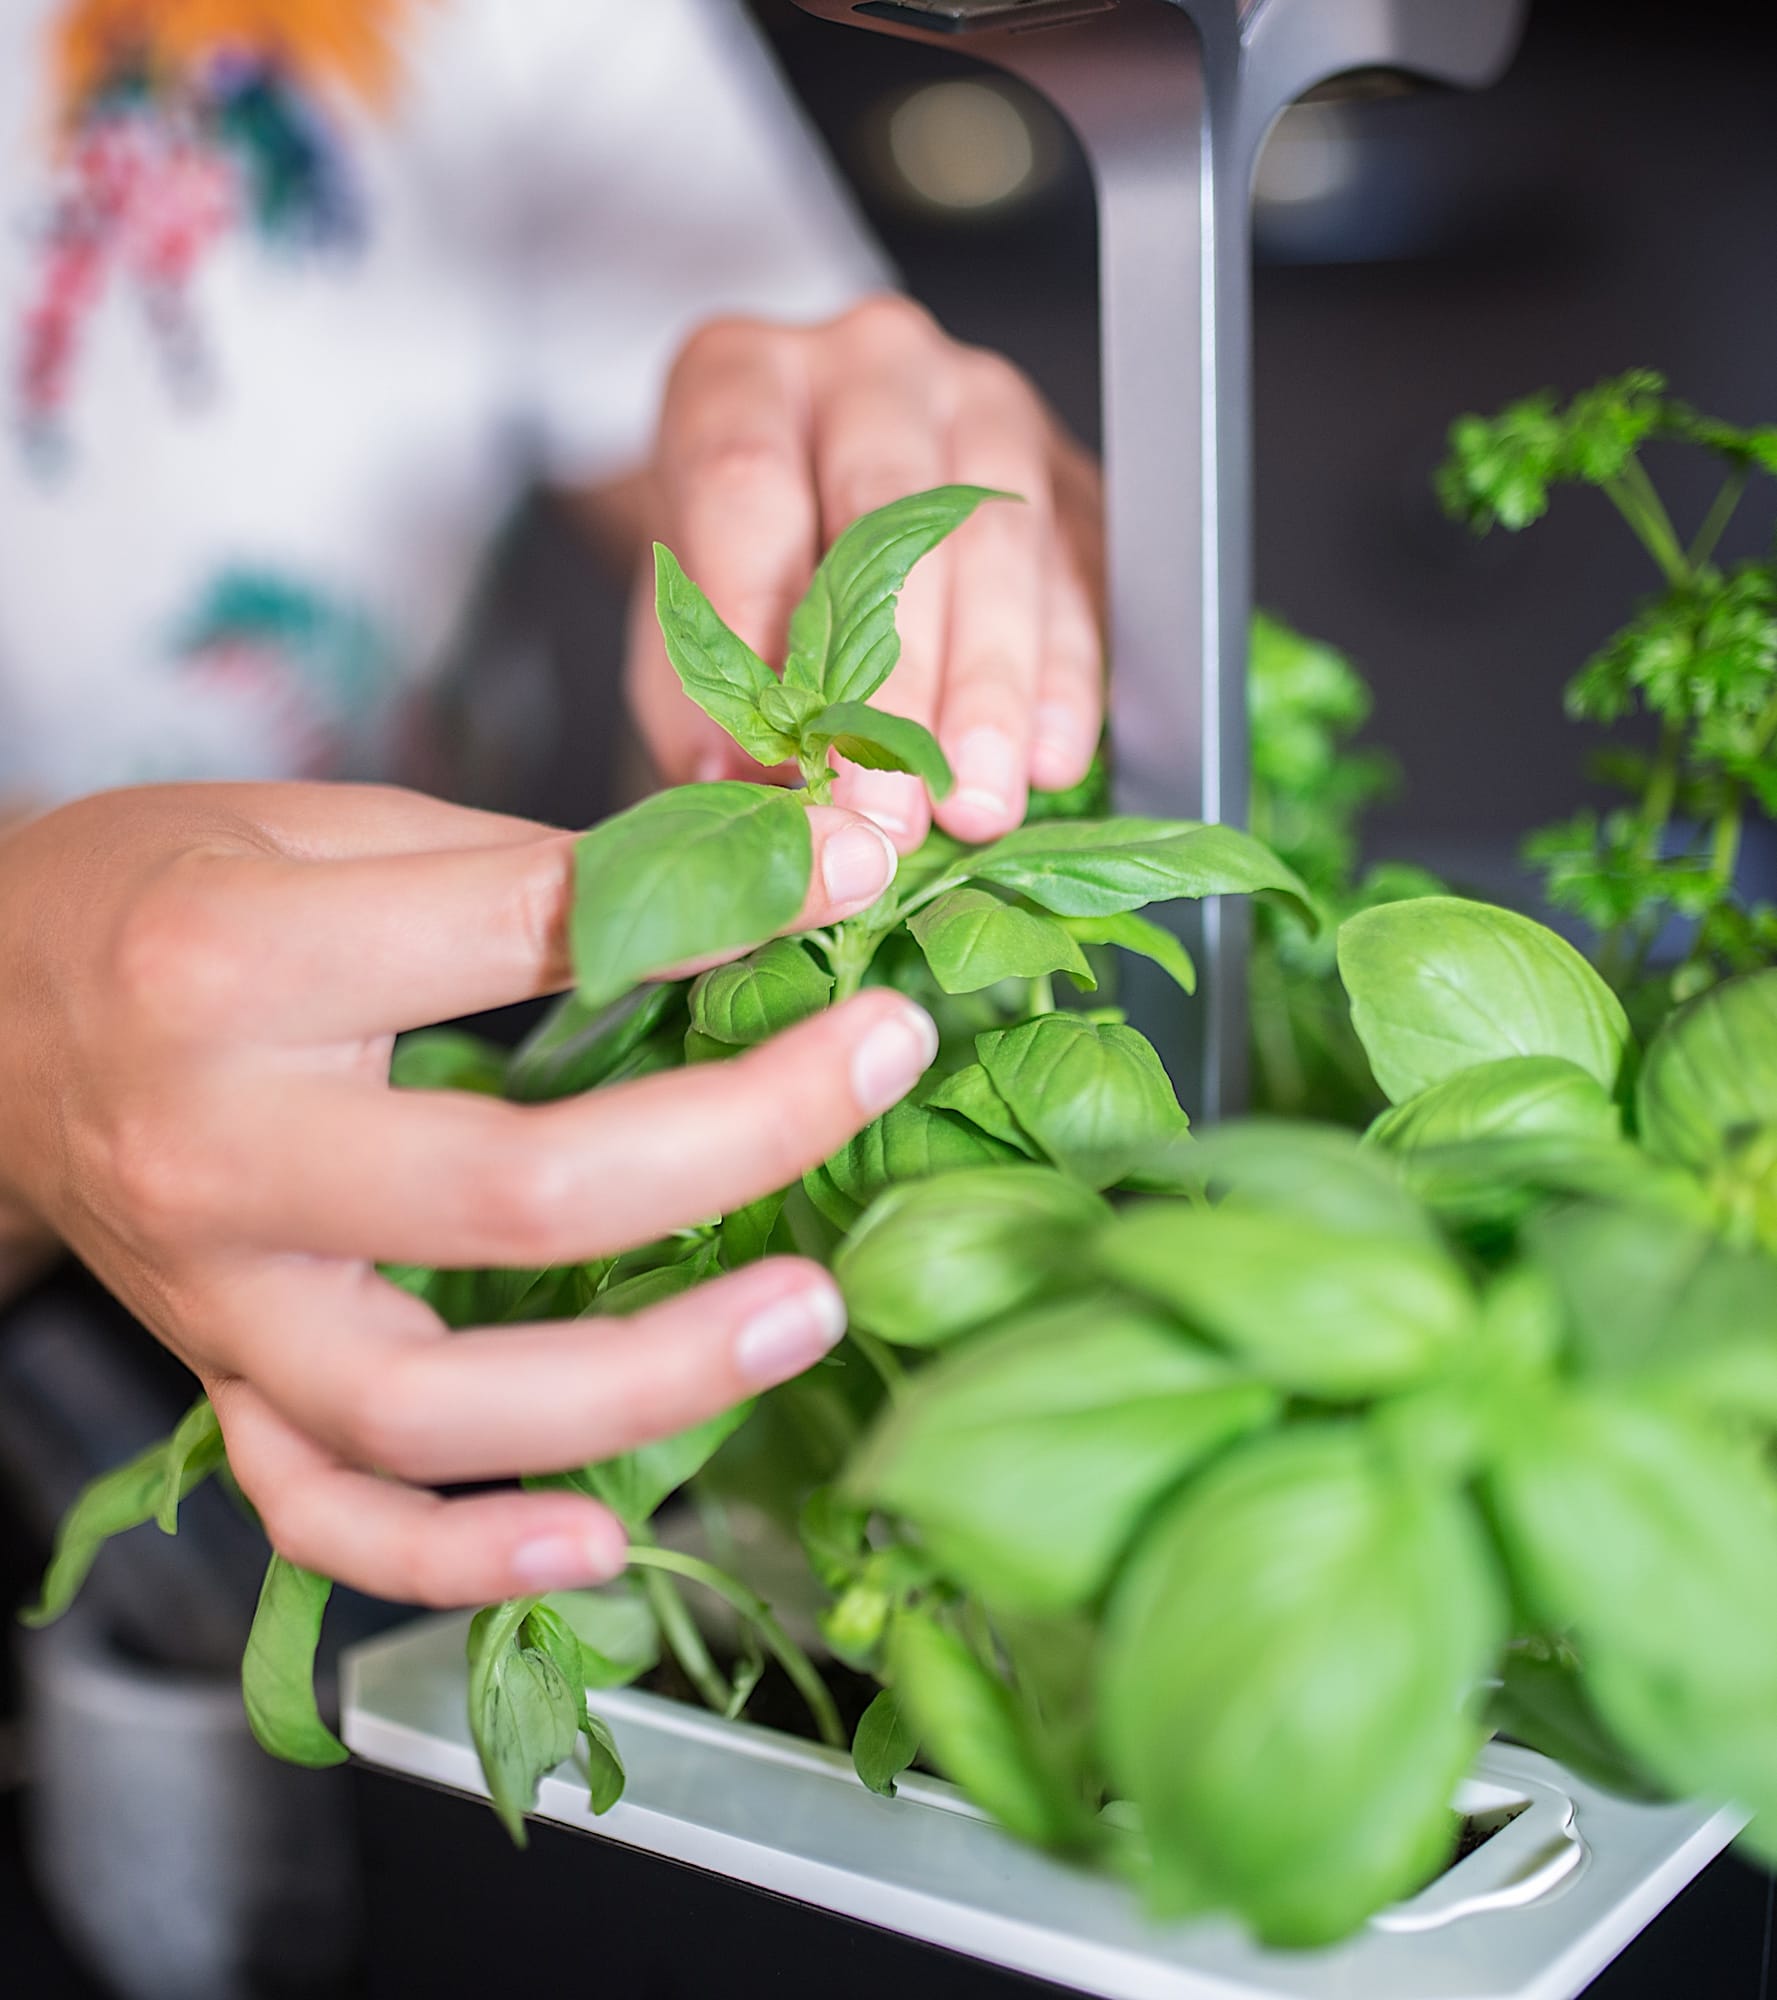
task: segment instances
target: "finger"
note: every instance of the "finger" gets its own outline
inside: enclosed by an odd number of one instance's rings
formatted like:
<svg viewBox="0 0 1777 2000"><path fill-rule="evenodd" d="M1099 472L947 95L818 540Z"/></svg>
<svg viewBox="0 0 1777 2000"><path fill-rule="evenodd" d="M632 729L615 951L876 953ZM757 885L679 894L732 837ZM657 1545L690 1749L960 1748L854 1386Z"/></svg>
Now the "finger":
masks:
<svg viewBox="0 0 1777 2000"><path fill-rule="evenodd" d="M211 1386L228 1447L230 1467L258 1511L274 1548L289 1561L381 1598L443 1609L607 1582L626 1567L627 1535L613 1515L587 1497L567 1492L501 1492L451 1500L351 1468L296 1429L246 1383L234 1382Z"/></svg>
<svg viewBox="0 0 1777 2000"><path fill-rule="evenodd" d="M953 477L1024 496L1024 505L985 505L954 538L952 599L938 734L955 773L955 789L935 812L945 830L970 842L996 838L1021 822L1027 800L1033 708L1043 652L1047 566L1053 557L1053 519L1048 467L1048 418L1034 392L1011 366L990 356L972 358L956 418L952 449Z"/></svg>
<svg viewBox="0 0 1777 2000"><path fill-rule="evenodd" d="M1031 776L1034 785L1060 791L1079 783L1088 772L1103 726L1103 656L1101 630L1096 611L1076 563L1069 557L1056 561L1049 577L1044 643L1033 717Z"/></svg>
<svg viewBox="0 0 1777 2000"><path fill-rule="evenodd" d="M212 820L217 810L239 813L243 823L260 830L291 857L316 860L510 845L537 841L558 830L532 820L463 807L420 792L390 785L289 782L247 785L223 783L188 787L195 807Z"/></svg>
<svg viewBox="0 0 1777 2000"><path fill-rule="evenodd" d="M854 520L902 498L943 483L948 476L947 426L935 392L933 358L941 338L929 317L904 299L887 298L865 302L834 327L816 386L813 444L824 544L831 545ZM874 700L876 705L931 727L935 720L949 594L948 560L941 549L917 564L901 594L896 624L902 647L896 669ZM922 783L903 774L869 771L837 759L836 802L877 821L903 854L917 848L930 826L930 804Z"/></svg>
<svg viewBox="0 0 1777 2000"><path fill-rule="evenodd" d="M545 1106L517 1107L469 1092L394 1091L302 1078L260 1095L252 1133L239 1136L220 1110L197 1111L156 1152L160 1209L191 1235L253 1241L287 1250L433 1267L538 1269L615 1254L702 1219L730 1213L816 1166L911 1089L936 1055L937 1031L923 1009L886 989L873 989L731 1061L664 1073ZM273 1153L263 1151L267 1128L279 1134Z"/></svg>
<svg viewBox="0 0 1777 2000"><path fill-rule="evenodd" d="M445 1334L414 1300L349 1265L272 1265L237 1287L235 1308L253 1317L257 1387L284 1417L346 1462L424 1485L547 1473L596 1462L686 1430L807 1369L832 1349L844 1332L844 1307L836 1285L818 1265L772 1258L629 1318L594 1318Z"/></svg>
<svg viewBox="0 0 1777 2000"><path fill-rule="evenodd" d="M664 495L677 558L732 629L769 662L781 661L788 619L814 568L818 523L808 452L804 344L800 334L735 320L710 327L690 341L673 373L663 407L659 452Z"/></svg>

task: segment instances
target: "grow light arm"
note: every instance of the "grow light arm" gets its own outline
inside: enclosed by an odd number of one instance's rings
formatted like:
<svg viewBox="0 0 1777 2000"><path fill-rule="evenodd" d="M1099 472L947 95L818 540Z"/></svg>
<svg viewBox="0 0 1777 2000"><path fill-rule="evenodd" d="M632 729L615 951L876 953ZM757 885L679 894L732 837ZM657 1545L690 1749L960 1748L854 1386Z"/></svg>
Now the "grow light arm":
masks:
<svg viewBox="0 0 1777 2000"><path fill-rule="evenodd" d="M1039 89L1072 124L1090 161L1098 196L1113 734L1120 811L1245 824L1248 786L1245 668L1251 595L1251 184L1258 150L1275 119L1292 100L1336 74L1386 67L1471 86L1492 80L1514 48L1527 0L796 0L806 12L981 57ZM1239 1107L1245 1098L1247 906L1234 899L1176 910L1178 928L1200 963L1198 1003L1184 1008L1141 978L1132 982L1132 1009L1159 1047L1193 1117L1208 1121Z"/></svg>

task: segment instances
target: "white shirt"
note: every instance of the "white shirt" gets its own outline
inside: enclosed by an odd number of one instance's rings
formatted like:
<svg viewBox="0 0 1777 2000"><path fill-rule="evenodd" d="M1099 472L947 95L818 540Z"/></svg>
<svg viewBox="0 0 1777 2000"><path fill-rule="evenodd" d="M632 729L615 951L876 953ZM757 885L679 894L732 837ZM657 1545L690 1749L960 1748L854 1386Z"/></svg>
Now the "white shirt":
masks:
<svg viewBox="0 0 1777 2000"><path fill-rule="evenodd" d="M645 456L669 359L691 327L725 311L821 319L887 278L735 0L436 0L414 16L401 88L388 115L335 110L368 228L358 250L301 252L234 226L198 267L189 304L203 359L201 394L179 389L144 324L141 298L114 280L93 314L75 365L58 461L29 453L15 424L0 430L0 792L46 801L142 779L374 772L397 759L402 716L463 609L491 533L528 477L591 483ZM5 0L0 18L0 393L13 413L19 329L42 280L38 224L54 193L44 56L48 0Z"/></svg>

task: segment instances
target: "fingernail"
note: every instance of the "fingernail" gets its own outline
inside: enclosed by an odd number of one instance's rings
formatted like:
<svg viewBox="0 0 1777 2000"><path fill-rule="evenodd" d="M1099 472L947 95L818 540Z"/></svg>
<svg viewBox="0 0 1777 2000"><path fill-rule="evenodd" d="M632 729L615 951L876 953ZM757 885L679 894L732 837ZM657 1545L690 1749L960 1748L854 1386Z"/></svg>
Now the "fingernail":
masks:
<svg viewBox="0 0 1777 2000"><path fill-rule="evenodd" d="M928 1013L911 1002L906 1002L872 1028L853 1055L851 1069L854 1094L860 1109L869 1116L876 1116L901 1100L935 1060L939 1044L938 1029Z"/></svg>
<svg viewBox="0 0 1777 2000"><path fill-rule="evenodd" d="M804 1371L834 1347L846 1331L845 1305L836 1287L826 1283L777 1300L746 1322L738 1335L734 1349L737 1370L747 1382L763 1387L782 1382Z"/></svg>
<svg viewBox="0 0 1777 2000"><path fill-rule="evenodd" d="M602 1537L554 1534L533 1539L516 1547L509 1562L513 1577L528 1589L542 1591L585 1587L607 1581L621 1568L621 1558L614 1562L612 1552Z"/></svg>
<svg viewBox="0 0 1777 2000"><path fill-rule="evenodd" d="M952 805L967 807L999 818L1013 811L1018 784L1018 752L1010 737L995 727L979 727L966 732L957 743L952 760L956 782Z"/></svg>
<svg viewBox="0 0 1777 2000"><path fill-rule="evenodd" d="M1081 760L1085 730L1080 717L1075 711L1059 704L1043 704L1038 707L1033 718L1033 756L1044 769L1070 770Z"/></svg>
<svg viewBox="0 0 1777 2000"><path fill-rule="evenodd" d="M888 835L875 824L854 823L842 829L824 843L822 855L822 877L829 897L837 904L867 904L880 896L893 879L897 864L896 852Z"/></svg>

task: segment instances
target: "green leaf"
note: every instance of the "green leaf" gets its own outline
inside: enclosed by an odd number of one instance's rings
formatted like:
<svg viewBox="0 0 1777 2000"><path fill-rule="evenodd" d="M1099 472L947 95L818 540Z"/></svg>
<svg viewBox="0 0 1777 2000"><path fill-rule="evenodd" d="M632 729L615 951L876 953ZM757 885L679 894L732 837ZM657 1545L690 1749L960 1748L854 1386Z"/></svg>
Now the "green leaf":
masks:
<svg viewBox="0 0 1777 2000"><path fill-rule="evenodd" d="M770 767L795 753L794 739L766 718L761 701L777 688L777 678L766 663L723 622L701 589L687 577L671 551L655 543L657 617L670 660L687 695L757 762Z"/></svg>
<svg viewBox="0 0 1777 2000"><path fill-rule="evenodd" d="M1454 1073L1384 1113L1372 1125L1366 1137L1373 1143L1396 1151L1463 1143L1475 1139L1551 1134L1587 1142L1611 1143L1622 1138L1622 1116L1598 1079L1562 1057L1516 1056L1494 1059Z"/></svg>
<svg viewBox="0 0 1777 2000"><path fill-rule="evenodd" d="M493 1096L502 1095L507 1060L505 1051L484 1039L458 1030L432 1029L399 1037L391 1059L390 1084L396 1089L460 1090Z"/></svg>
<svg viewBox="0 0 1777 2000"><path fill-rule="evenodd" d="M924 1102L932 1112L949 1112L964 1119L1003 1149L997 1156L1038 1160L1041 1156L1035 1141L1021 1127L981 1063L975 1062L957 1070L931 1091Z"/></svg>
<svg viewBox="0 0 1777 2000"><path fill-rule="evenodd" d="M1658 1797L1608 1733L1586 1696L1580 1665L1567 1648L1542 1645L1516 1645L1506 1653L1487 1713L1493 1730L1556 1760L1593 1784L1620 1796L1644 1800Z"/></svg>
<svg viewBox="0 0 1777 2000"><path fill-rule="evenodd" d="M581 1732L587 1753L587 1771L590 1807L595 1815L602 1816L621 1800L627 1783L626 1770L609 1726L601 1717L589 1711L583 1720Z"/></svg>
<svg viewBox="0 0 1777 2000"><path fill-rule="evenodd" d="M535 1648L558 1669L573 1705L576 1728L586 1750L590 1808L595 1815L602 1815L621 1799L626 1783L626 1773L609 1727L588 1709L585 1692L589 1682L589 1664L576 1627L562 1610L545 1601L534 1604L519 1629L519 1648ZM596 1668L609 1664L596 1660L591 1665Z"/></svg>
<svg viewBox="0 0 1777 2000"><path fill-rule="evenodd" d="M1031 979L1066 970L1089 987L1096 983L1079 944L1055 918L1008 903L984 888L966 886L946 891L914 915L908 925L941 989L950 994L974 993L1009 978Z"/></svg>
<svg viewBox="0 0 1777 2000"><path fill-rule="evenodd" d="M1649 1047L1637 1088L1637 1112L1643 1142L1656 1154L1703 1171L1728 1161L1739 1142L1761 1127L1777 1126L1777 973L1774 969L1722 982L1669 1017Z"/></svg>
<svg viewBox="0 0 1777 2000"><path fill-rule="evenodd" d="M1422 1377L1461 1350L1474 1333L1478 1303L1459 1265L1432 1244L1389 1236L1358 1235L1289 1216L1244 1210L1229 1202L1210 1210L1172 1202L1149 1202L1125 1212L1098 1237L1092 1256L1100 1272L1169 1308L1191 1326L1231 1349L1265 1379L1283 1388L1338 1399L1397 1389Z"/></svg>
<svg viewBox="0 0 1777 2000"><path fill-rule="evenodd" d="M1435 1247L1442 1241L1426 1211L1404 1188L1394 1162L1376 1150L1363 1147L1354 1134L1322 1125L1272 1118L1253 1118L1220 1125L1193 1142L1190 1159L1204 1189L1243 1208L1307 1220L1339 1234L1390 1237Z"/></svg>
<svg viewBox="0 0 1777 2000"><path fill-rule="evenodd" d="M1068 917L1061 920L1065 929L1082 945L1115 946L1148 959L1160 966L1188 996L1196 992L1196 967L1180 939L1160 925L1128 912L1099 917Z"/></svg>
<svg viewBox="0 0 1777 2000"><path fill-rule="evenodd" d="M540 1103L578 1095L616 1078L657 1033L678 1030L683 1018L685 994L682 986L668 983L638 987L602 1007L588 1007L576 993L564 996L510 1058L505 1084L506 1094L517 1103Z"/></svg>
<svg viewBox="0 0 1777 2000"><path fill-rule="evenodd" d="M798 1511L798 1537L810 1567L826 1589L840 1592L856 1578L869 1553L870 1510L844 1496L835 1485L823 1485L810 1492Z"/></svg>
<svg viewBox="0 0 1777 2000"><path fill-rule="evenodd" d="M777 1191L729 1214L721 1224L719 1258L723 1269L732 1270L766 1256L785 1203L786 1191Z"/></svg>
<svg viewBox="0 0 1777 2000"><path fill-rule="evenodd" d="M1122 1025L1096 1025L1079 1015L1053 1013L1010 1029L984 1032L976 1044L983 1070L1019 1125L1054 1164L1092 1187L1107 1187L1123 1179L1158 1143L1184 1136L1189 1126L1157 1054L1138 1032Z"/></svg>
<svg viewBox="0 0 1777 2000"><path fill-rule="evenodd" d="M1089 1845L1093 1832L1091 1820L1031 1718L1008 1687L982 1665L961 1640L929 1614L910 1610L898 1613L889 1631L889 1673L896 1696L928 1755L942 1771L1014 1834L1037 1845L1066 1849Z"/></svg>
<svg viewBox="0 0 1777 2000"><path fill-rule="evenodd" d="M1219 895L1274 891L1294 899L1310 922L1315 920L1311 896L1294 872L1260 842L1234 828L1193 822L1124 817L1099 821L1047 821L1023 827L959 862L958 871L974 879L1014 890L1055 914L1072 917L1096 917L1137 910L1151 903Z"/></svg>
<svg viewBox="0 0 1777 2000"><path fill-rule="evenodd" d="M927 1103L904 1100L867 1126L825 1164L830 1185L856 1207L850 1220L887 1188L907 1182L988 1166L1020 1157L1016 1151Z"/></svg>
<svg viewBox="0 0 1777 2000"><path fill-rule="evenodd" d="M934 799L946 798L954 782L948 761L933 734L918 722L869 707L861 700L835 702L817 714L807 726L802 741L803 754L819 758L830 749L863 768L911 773L922 780Z"/></svg>
<svg viewBox="0 0 1777 2000"><path fill-rule="evenodd" d="M210 1474L226 1464L227 1452L216 1413L207 1396L200 1398L184 1416L166 1444L163 1480L155 1518L162 1532L172 1536L177 1530L179 1507L185 1496Z"/></svg>
<svg viewBox="0 0 1777 2000"><path fill-rule="evenodd" d="M1777 1810L1777 1492L1754 1444L1672 1410L1594 1391L1526 1407L1490 1480L1491 1503L1518 1592L1539 1623L1570 1634L1584 1666L1586 1693L1613 1737L1673 1794L1727 1799L1757 1813ZM1754 1837L1768 1853L1773 1835L1768 1821Z"/></svg>
<svg viewBox="0 0 1777 2000"><path fill-rule="evenodd" d="M600 1589L552 1593L546 1603L578 1639L581 1681L586 1688L601 1689L630 1685L658 1664L660 1644L658 1625L645 1596L628 1577Z"/></svg>
<svg viewBox="0 0 1777 2000"><path fill-rule="evenodd" d="M818 568L806 595L791 617L784 680L787 687L816 691L830 703L866 701L888 678L901 655L895 620L898 595L913 567L987 500L1015 498L980 487L951 485L912 495L860 518L839 537Z"/></svg>
<svg viewBox="0 0 1777 2000"><path fill-rule="evenodd" d="M252 1733L264 1750L286 1761L317 1768L341 1764L349 1754L320 1717L314 1686L315 1660L325 1611L333 1586L330 1580L273 1554L269 1562L242 1661L243 1700Z"/></svg>
<svg viewBox="0 0 1777 2000"><path fill-rule="evenodd" d="M867 1788L884 1797L894 1797L898 1780L919 1754L919 1739L903 1714L900 1700L892 1689L881 1689L863 1713L854 1734L852 1749L854 1768Z"/></svg>
<svg viewBox="0 0 1777 2000"><path fill-rule="evenodd" d="M1458 1144L1422 1147L1397 1155L1405 1184L1453 1228L1511 1228L1550 1195L1585 1196L1703 1220L1710 1214L1705 1195L1687 1174L1652 1160L1644 1151L1620 1139L1606 1142L1546 1133L1476 1139Z"/></svg>
<svg viewBox="0 0 1777 2000"><path fill-rule="evenodd" d="M1352 1019L1382 1090L1396 1104L1462 1070L1506 1056L1561 1056L1588 1073L1615 1096L1632 1050L1628 1021L1616 997L1576 950L1553 932L1513 912L1455 897L1424 897L1371 909L1345 922L1338 937L1339 968L1352 1003Z"/></svg>
<svg viewBox="0 0 1777 2000"><path fill-rule="evenodd" d="M947 1575L998 1608L1038 1614L1071 1610L1095 1596L1151 1503L1207 1455L1274 1416L1280 1399L1265 1386L1238 1378L1225 1361L1195 1345L1156 1311L1107 1295L1095 1294L1032 1313L960 1349L914 1377L855 1460L847 1481L853 1491L915 1524L923 1545Z"/></svg>
<svg viewBox="0 0 1777 2000"><path fill-rule="evenodd" d="M1113 1781L1136 1805L1152 1856L1151 1902L1159 1914L1194 1905L1206 1890L1275 1945L1316 1946L1342 1939L1384 1904L1418 1889L1447 1855L1456 1833L1450 1800L1481 1740L1475 1717L1477 1688L1505 1634L1504 1605L1486 1540L1468 1502L1451 1486L1406 1476L1353 1424L1305 1426L1241 1446L1163 1509L1111 1600L1099 1687L1101 1739Z"/></svg>
<svg viewBox="0 0 1777 2000"><path fill-rule="evenodd" d="M199 1412L208 1407L206 1400L187 1413L173 1437L155 1443L126 1464L93 1479L81 1490L61 1521L37 1604L20 1615L25 1625L39 1628L59 1618L73 1601L105 1542L152 1519L176 1522L176 1503L222 1462L223 1453L204 1444L200 1435L205 1427ZM172 1455L176 1446L187 1453L179 1470L174 1469ZM175 1494L169 1508L169 1489Z"/></svg>
<svg viewBox="0 0 1777 2000"><path fill-rule="evenodd" d="M1109 1213L1100 1196L1045 1168L1006 1165L893 1187L872 1206L839 1253L834 1266L854 1324L896 1343L919 1346L939 1345L1055 1287L1066 1288L1071 1272L1077 1275L1084 1242Z"/></svg>
<svg viewBox="0 0 1777 2000"><path fill-rule="evenodd" d="M749 1400L699 1425L626 1454L539 1482L583 1492L607 1505L632 1533L645 1525L666 1499L693 1478L746 1420L755 1405Z"/></svg>
<svg viewBox="0 0 1777 2000"><path fill-rule="evenodd" d="M812 840L806 810L794 795L771 787L726 781L663 792L591 830L577 843L575 900L569 930L579 994L587 1008L599 1008L640 981L702 958L754 948L794 922L806 899L812 872Z"/></svg>
<svg viewBox="0 0 1777 2000"><path fill-rule="evenodd" d="M803 944L780 938L741 959L705 972L690 989L690 1014L692 1030L729 1046L752 1047L825 1009L832 994L834 979Z"/></svg>
<svg viewBox="0 0 1777 2000"><path fill-rule="evenodd" d="M579 1731L578 1715L584 1704L584 1689L576 1690L547 1650L521 1643L521 1633L540 1600L528 1597L489 1607L475 1615L468 1638L470 1727L491 1799L513 1842L522 1848L528 1841L523 1819L534 1807L538 1782L570 1757Z"/></svg>

